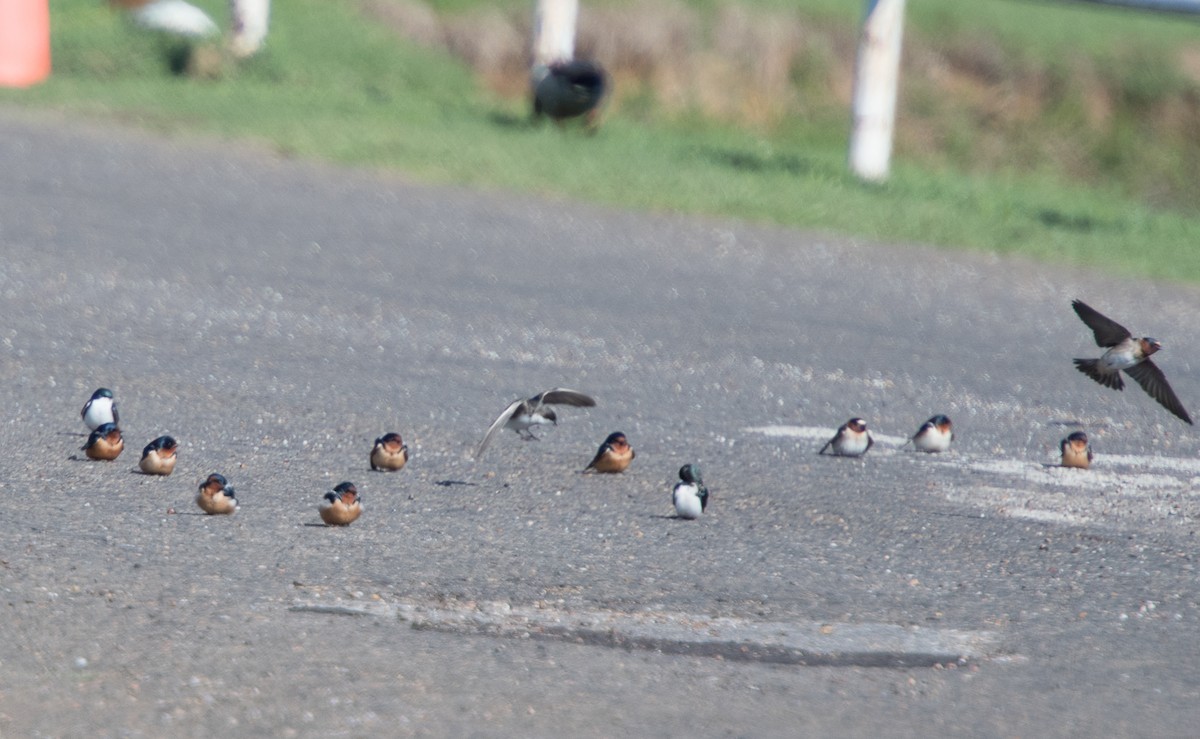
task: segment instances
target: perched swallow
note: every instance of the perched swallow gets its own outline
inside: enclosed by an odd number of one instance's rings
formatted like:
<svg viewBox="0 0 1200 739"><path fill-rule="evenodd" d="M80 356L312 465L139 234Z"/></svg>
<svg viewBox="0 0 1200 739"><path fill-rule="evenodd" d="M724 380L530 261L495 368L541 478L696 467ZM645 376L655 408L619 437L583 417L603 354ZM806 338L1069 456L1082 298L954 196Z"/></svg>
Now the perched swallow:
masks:
<svg viewBox="0 0 1200 739"><path fill-rule="evenodd" d="M400 435L393 432L376 439L370 455L370 461L371 469L375 471L397 471L403 469L409 458L408 447L404 444Z"/></svg>
<svg viewBox="0 0 1200 739"><path fill-rule="evenodd" d="M93 431L106 423L119 424L117 407L112 391L106 388L98 388L83 407L80 414L84 423Z"/></svg>
<svg viewBox="0 0 1200 739"><path fill-rule="evenodd" d="M701 472L697 465L685 464L679 471L680 482L675 484L672 494L672 501L678 516L685 519L698 519L702 513L706 509L709 493L702 481Z"/></svg>
<svg viewBox="0 0 1200 739"><path fill-rule="evenodd" d="M1087 435L1082 431L1076 431L1060 441L1060 447L1063 467L1087 469L1093 459L1093 455Z"/></svg>
<svg viewBox="0 0 1200 739"><path fill-rule="evenodd" d="M358 493L355 486L352 482L347 481L339 484L331 491L325 494L318 508L322 520L328 525L347 525L354 521L361 515L363 498Z"/></svg>
<svg viewBox="0 0 1200 739"><path fill-rule="evenodd" d="M1123 391L1124 385L1119 372L1123 370L1136 380L1146 392L1168 410L1188 424L1194 423L1171 388L1162 371L1148 358L1164 346L1157 340L1149 337L1133 337L1127 329L1077 299L1072 302L1072 307L1084 323L1093 330L1096 343L1101 347L1107 347L1107 351L1098 359L1073 359L1074 363L1079 370L1104 386Z"/></svg>
<svg viewBox="0 0 1200 739"><path fill-rule="evenodd" d="M625 471L637 455L628 442L625 434L621 432L614 432L607 437L592 460L585 469L603 473L617 473Z"/></svg>
<svg viewBox="0 0 1200 739"><path fill-rule="evenodd" d="M124 449L124 443L121 431L114 423L105 423L92 431L85 445L81 448L90 459L110 461L116 459Z"/></svg>
<svg viewBox="0 0 1200 739"><path fill-rule="evenodd" d="M226 478L219 474L213 473L206 480L200 484L196 500L199 507L210 515L233 513L239 506L234 489L227 484Z"/></svg>
<svg viewBox="0 0 1200 739"><path fill-rule="evenodd" d="M856 457L864 455L873 445L873 439L868 431L865 421L860 418L852 418L838 429L836 433L820 450L818 454L825 454L826 450L830 450L830 454L837 456L851 456Z"/></svg>
<svg viewBox="0 0 1200 739"><path fill-rule="evenodd" d="M954 437L952 429L952 422L947 416L939 414L932 417L921 425L917 432L909 440L916 450L929 453L947 451Z"/></svg>
<svg viewBox="0 0 1200 739"><path fill-rule="evenodd" d="M589 131L594 131L597 125L599 113L599 104L604 96L608 85L607 75L600 66L592 62L581 60L570 60L547 64L539 64L534 67L532 77L534 119L544 114L559 124L569 118L585 116L585 125Z"/></svg>
<svg viewBox="0 0 1200 739"><path fill-rule="evenodd" d="M139 466L142 471L147 474L167 476L173 472L177 459L178 444L172 436L161 436L149 443L143 450Z"/></svg>
<svg viewBox="0 0 1200 739"><path fill-rule="evenodd" d="M560 388L555 388L538 394L526 400L519 399L512 402L491 425L475 452L475 458L480 457L490 443L495 434L502 428L510 428L526 440L537 440L530 430L533 425L550 423L557 425L557 415L548 405L559 404L580 407L594 407L597 403L591 397L576 391Z"/></svg>

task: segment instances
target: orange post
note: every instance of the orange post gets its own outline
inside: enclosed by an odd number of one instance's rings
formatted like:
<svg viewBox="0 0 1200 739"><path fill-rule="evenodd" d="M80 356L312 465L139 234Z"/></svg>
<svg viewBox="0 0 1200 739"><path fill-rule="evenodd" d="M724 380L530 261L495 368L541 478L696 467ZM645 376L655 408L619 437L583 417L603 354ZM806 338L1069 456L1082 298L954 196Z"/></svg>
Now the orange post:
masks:
<svg viewBox="0 0 1200 739"><path fill-rule="evenodd" d="M25 87L42 81L49 76L51 67L49 1L45 0L0 0L0 86L15 87Z"/></svg>

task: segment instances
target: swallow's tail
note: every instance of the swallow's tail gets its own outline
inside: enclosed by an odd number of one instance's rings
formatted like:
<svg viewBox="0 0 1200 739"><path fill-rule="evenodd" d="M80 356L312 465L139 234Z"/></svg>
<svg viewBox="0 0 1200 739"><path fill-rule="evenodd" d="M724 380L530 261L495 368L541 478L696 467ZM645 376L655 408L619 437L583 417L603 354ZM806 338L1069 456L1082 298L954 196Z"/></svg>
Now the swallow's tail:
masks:
<svg viewBox="0 0 1200 739"><path fill-rule="evenodd" d="M1073 361L1077 369L1102 385L1119 391L1124 389L1124 384L1119 372L1106 372L1101 369L1099 365L1099 360L1095 359L1080 359L1076 358Z"/></svg>

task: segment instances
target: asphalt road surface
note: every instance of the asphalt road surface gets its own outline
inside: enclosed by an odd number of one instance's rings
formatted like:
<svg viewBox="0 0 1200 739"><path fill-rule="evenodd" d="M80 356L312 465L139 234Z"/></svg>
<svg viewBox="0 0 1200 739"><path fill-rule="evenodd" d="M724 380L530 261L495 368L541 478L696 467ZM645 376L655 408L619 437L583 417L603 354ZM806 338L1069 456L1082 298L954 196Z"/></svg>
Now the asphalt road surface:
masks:
<svg viewBox="0 0 1200 739"><path fill-rule="evenodd" d="M1200 293L1193 287L1114 278L1080 269L707 219L634 214L554 200L411 184L399 176L282 160L258 150L74 122L0 109L0 500L0 736L937 736L1194 736L1200 713L1200 586L1197 581L1198 435L1133 386L1118 394L1078 374L1069 359L1100 353L1068 304L1077 297L1167 346L1157 359L1186 406L1200 412ZM560 424L528 443L506 430L478 462L471 454L491 420L513 399L561 385L595 395L595 409L559 408ZM85 460L79 408L99 386L115 390L128 450L112 464ZM701 521L675 520L668 491L685 462L700 464L713 496ZM818 457L817 449L850 416L866 418L878 441L864 460ZM355 481L367 507L349 528L321 527L316 504L340 480ZM899 447L934 412L951 415L958 435L951 453L925 456ZM638 455L623 475L580 475L604 436L625 431ZM236 488L242 508L232 517L203 516L192 500L198 483L218 471ZM174 476L158 479L135 472L141 446L167 432L183 444ZM370 472L366 458L375 436L401 432L414 457L401 473ZM1054 467L1058 441L1076 427L1090 432L1098 457L1090 471Z"/></svg>

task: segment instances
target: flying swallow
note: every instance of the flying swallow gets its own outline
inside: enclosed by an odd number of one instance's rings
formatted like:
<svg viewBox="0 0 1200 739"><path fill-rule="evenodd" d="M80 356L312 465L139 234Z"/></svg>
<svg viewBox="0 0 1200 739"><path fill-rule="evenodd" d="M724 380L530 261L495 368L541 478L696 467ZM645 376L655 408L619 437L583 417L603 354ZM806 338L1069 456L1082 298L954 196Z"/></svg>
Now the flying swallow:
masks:
<svg viewBox="0 0 1200 739"><path fill-rule="evenodd" d="M864 420L856 417L851 419L840 427L834 436L820 449L819 454L825 454L828 449L830 454L837 456L851 456L856 457L864 455L873 445L873 439L868 431Z"/></svg>
<svg viewBox="0 0 1200 739"><path fill-rule="evenodd" d="M1087 469L1093 459L1093 453L1087 435L1082 431L1076 431L1060 441L1060 448L1063 467Z"/></svg>
<svg viewBox="0 0 1200 739"><path fill-rule="evenodd" d="M533 425L550 423L557 425L557 415L548 405L559 404L580 407L594 407L597 403L591 397L576 391L560 388L555 388L538 394L526 400L514 400L496 419L487 431L474 454L476 458L480 457L490 443L496 433L502 428L510 428L525 440L537 440L530 430Z"/></svg>
<svg viewBox="0 0 1200 739"><path fill-rule="evenodd" d="M318 508L322 520L328 525L347 525L354 521L361 515L363 499L352 482L347 481L339 484L331 491L325 494Z"/></svg>
<svg viewBox="0 0 1200 739"><path fill-rule="evenodd" d="M167 476L173 472L177 459L178 442L171 436L160 436L148 444L143 450L139 465L140 469L147 474Z"/></svg>
<svg viewBox="0 0 1200 739"><path fill-rule="evenodd" d="M709 493L702 481L701 472L698 466L693 464L685 464L679 471L680 482L676 483L672 492L672 499L677 515L684 519L698 519L702 513L706 509Z"/></svg>
<svg viewBox="0 0 1200 739"><path fill-rule="evenodd" d="M160 32L164 34L191 39L220 36L220 28L205 11L183 0L109 0L109 4L122 9L135 25L147 30Z"/></svg>
<svg viewBox="0 0 1200 739"><path fill-rule="evenodd" d="M1153 398L1168 410L1188 424L1194 423L1168 383L1162 371L1150 360L1150 356L1163 348L1161 342L1151 337L1133 337L1127 329L1077 299L1072 302L1072 307L1084 323L1093 330L1095 340L1098 346L1107 347L1107 351L1098 359L1073 359L1074 363L1079 370L1104 386L1123 391L1124 384L1119 372L1124 370Z"/></svg>
<svg viewBox="0 0 1200 739"><path fill-rule="evenodd" d="M210 515L225 514L232 514L239 506L234 489L228 485L225 477L215 473L208 476L206 480L200 484L196 500L199 507Z"/></svg>
<svg viewBox="0 0 1200 739"><path fill-rule="evenodd" d="M124 443L121 431L114 423L105 423L92 431L85 445L81 448L90 459L110 461L116 459L124 449Z"/></svg>
<svg viewBox="0 0 1200 739"><path fill-rule="evenodd" d="M409 458L408 447L404 444L400 435L393 432L376 439L369 458L371 469L375 471L397 471L403 469Z"/></svg>
<svg viewBox="0 0 1200 739"><path fill-rule="evenodd" d="M594 62L582 60L570 60L538 65L533 68L532 77L534 119L544 114L560 124L568 118L584 116L587 130L594 131L597 125L600 103L605 94L608 84L606 72Z"/></svg>
<svg viewBox="0 0 1200 739"><path fill-rule="evenodd" d="M112 391L106 388L98 388L83 407L80 414L83 421L92 431L107 423L118 424L119 420L117 406Z"/></svg>
<svg viewBox="0 0 1200 739"><path fill-rule="evenodd" d="M909 440L916 450L929 453L947 451L954 437L952 429L952 422L947 416L939 414L932 417L921 425L917 432Z"/></svg>
<svg viewBox="0 0 1200 739"><path fill-rule="evenodd" d="M625 434L621 432L614 432L609 435L599 448L595 456L585 469L603 473L617 473L625 471L637 455L628 442Z"/></svg>

